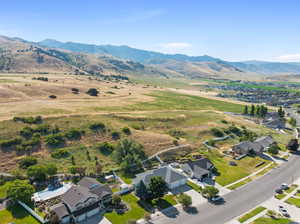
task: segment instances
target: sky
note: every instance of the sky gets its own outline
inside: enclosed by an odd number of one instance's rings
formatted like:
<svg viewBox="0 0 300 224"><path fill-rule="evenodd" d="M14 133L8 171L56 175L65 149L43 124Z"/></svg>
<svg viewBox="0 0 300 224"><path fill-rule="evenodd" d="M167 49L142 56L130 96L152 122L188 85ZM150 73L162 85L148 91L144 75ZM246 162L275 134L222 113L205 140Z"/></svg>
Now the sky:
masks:
<svg viewBox="0 0 300 224"><path fill-rule="evenodd" d="M300 61L300 0L155 0L50 0L46 1L36 0L12 0L10 1L1 1L0 8L0 34L12 37L18 37L32 41L40 41L47 38L55 39L61 41L69 41L96 44L126 45L142 49L151 50L167 53L181 53L191 55L208 55L231 61L255 60L278 61Z"/></svg>

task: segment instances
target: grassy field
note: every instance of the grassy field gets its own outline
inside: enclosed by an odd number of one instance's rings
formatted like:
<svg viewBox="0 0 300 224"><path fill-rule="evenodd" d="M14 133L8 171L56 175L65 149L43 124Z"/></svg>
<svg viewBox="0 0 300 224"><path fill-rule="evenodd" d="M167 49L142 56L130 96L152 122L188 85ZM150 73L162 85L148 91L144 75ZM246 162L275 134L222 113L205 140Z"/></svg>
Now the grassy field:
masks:
<svg viewBox="0 0 300 224"><path fill-rule="evenodd" d="M248 213L244 215L238 219L240 223L241 222L242 223L255 216L265 210L266 210L266 208L261 206L259 207L258 207Z"/></svg>
<svg viewBox="0 0 300 224"><path fill-rule="evenodd" d="M276 194L275 197L276 199L280 200L287 196L287 194L283 193L279 194Z"/></svg>
<svg viewBox="0 0 300 224"><path fill-rule="evenodd" d="M293 184L289 187L290 188L284 191L288 194L295 190L298 186L298 185Z"/></svg>
<svg viewBox="0 0 300 224"><path fill-rule="evenodd" d="M259 89L270 90L280 91L293 92L299 92L299 90L287 88L278 87L265 85L253 84L238 83L234 82L235 83L231 82L227 82L226 85L233 86L237 86L251 88Z"/></svg>
<svg viewBox="0 0 300 224"><path fill-rule="evenodd" d="M259 218L252 223L253 224L289 224L291 220L284 218L275 219L264 217L260 217L262 218Z"/></svg>
<svg viewBox="0 0 300 224"><path fill-rule="evenodd" d="M129 211L125 213L120 215L115 212L107 213L105 215L106 218L114 224L128 224L126 223L130 220L137 220L143 218L146 213L146 212L143 208L138 205L138 200L135 196L131 194L128 194L121 197L124 202L129 206Z"/></svg>
<svg viewBox="0 0 300 224"><path fill-rule="evenodd" d="M6 197L7 183L9 182L5 183L4 185L0 185L0 198L5 198Z"/></svg>
<svg viewBox="0 0 300 224"><path fill-rule="evenodd" d="M17 205L12 207L8 210L4 210L0 211L0 223L3 224L13 223L18 224L37 224L41 223L39 222L22 208L21 206Z"/></svg>

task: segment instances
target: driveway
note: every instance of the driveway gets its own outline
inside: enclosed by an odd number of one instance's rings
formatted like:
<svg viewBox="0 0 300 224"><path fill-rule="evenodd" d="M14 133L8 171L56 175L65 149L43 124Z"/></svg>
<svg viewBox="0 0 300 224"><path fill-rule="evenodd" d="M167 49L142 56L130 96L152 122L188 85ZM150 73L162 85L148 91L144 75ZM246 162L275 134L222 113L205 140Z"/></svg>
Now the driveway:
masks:
<svg viewBox="0 0 300 224"><path fill-rule="evenodd" d="M192 206L199 206L199 205L207 202L207 199L205 198L199 193L193 189L190 190L185 192L185 194L189 195L192 199Z"/></svg>
<svg viewBox="0 0 300 224"><path fill-rule="evenodd" d="M189 214L181 210L179 214L174 218L170 218L162 216L155 220L154 223L165 224L169 223L176 224L207 224L205 223L214 224L223 224L233 219L250 210L271 198L274 194L275 189L283 183L289 184L300 177L300 155L291 155L289 161L285 163L259 179L255 180L241 188L240 188L229 193L224 196L225 203L221 205L216 205L209 203L205 203L197 206L198 214Z"/></svg>
<svg viewBox="0 0 300 224"><path fill-rule="evenodd" d="M99 215L95 215L84 221L79 223L80 224L113 224L110 221L103 216Z"/></svg>

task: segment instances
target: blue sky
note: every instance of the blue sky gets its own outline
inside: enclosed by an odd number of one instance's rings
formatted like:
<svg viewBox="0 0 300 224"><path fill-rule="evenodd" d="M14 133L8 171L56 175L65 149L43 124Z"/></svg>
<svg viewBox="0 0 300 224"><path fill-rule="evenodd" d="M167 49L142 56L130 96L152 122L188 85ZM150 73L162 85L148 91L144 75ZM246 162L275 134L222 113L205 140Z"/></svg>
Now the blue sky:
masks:
<svg viewBox="0 0 300 224"><path fill-rule="evenodd" d="M294 0L194 0L79 0L51 0L46 1L36 0L13 0L9 1L2 1L0 7L0 35L15 36L29 40L38 41L47 38L51 38L63 41L72 41L97 44L105 44L128 45L133 47L170 53L183 53L191 55L208 55L232 61L245 60L300 61L300 0Z"/></svg>

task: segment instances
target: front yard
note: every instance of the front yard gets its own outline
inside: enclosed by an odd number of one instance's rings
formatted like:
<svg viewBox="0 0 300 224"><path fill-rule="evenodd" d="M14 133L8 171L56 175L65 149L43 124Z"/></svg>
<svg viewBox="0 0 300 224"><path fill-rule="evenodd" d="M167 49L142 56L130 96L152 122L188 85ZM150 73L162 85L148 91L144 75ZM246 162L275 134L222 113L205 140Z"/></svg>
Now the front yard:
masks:
<svg viewBox="0 0 300 224"><path fill-rule="evenodd" d="M106 213L105 216L106 218L114 224L128 224L126 223L130 220L137 220L143 218L144 216L147 212L141 207L140 207L138 203L139 199L132 194L128 194L121 197L124 202L126 203L129 208L129 211L123 214L118 214L114 211L110 213Z"/></svg>
<svg viewBox="0 0 300 224"><path fill-rule="evenodd" d="M261 206L259 207L258 207L254 209L248 213L244 215L238 219L240 223L241 222L242 223L255 216L260 213L266 209L266 208Z"/></svg>
<svg viewBox="0 0 300 224"><path fill-rule="evenodd" d="M40 224L37 220L28 213L27 212L27 211L20 206L18 205L16 205L8 209L0 211L0 223L3 224L13 223L18 224Z"/></svg>
<svg viewBox="0 0 300 224"><path fill-rule="evenodd" d="M290 220L285 218L274 219L266 217L263 217L259 218L252 223L253 224L289 224L290 222Z"/></svg>
<svg viewBox="0 0 300 224"><path fill-rule="evenodd" d="M290 198L285 201L285 202L289 204L294 205L300 208L300 198L290 197Z"/></svg>

